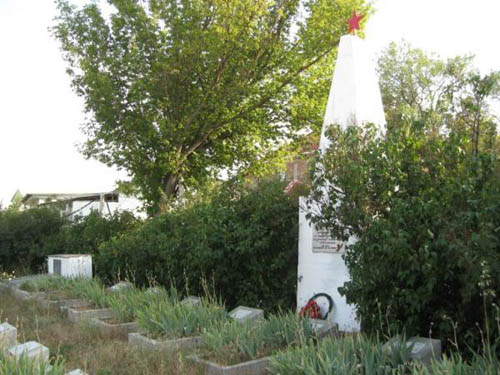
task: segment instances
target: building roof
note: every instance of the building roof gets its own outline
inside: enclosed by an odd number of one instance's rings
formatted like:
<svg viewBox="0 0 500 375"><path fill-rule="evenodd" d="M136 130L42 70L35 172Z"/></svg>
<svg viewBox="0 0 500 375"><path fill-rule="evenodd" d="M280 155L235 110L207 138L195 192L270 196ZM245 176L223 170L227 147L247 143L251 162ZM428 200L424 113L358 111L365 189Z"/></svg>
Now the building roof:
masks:
<svg viewBox="0 0 500 375"><path fill-rule="evenodd" d="M117 202L119 194L116 190L111 192L93 193L78 193L74 194L68 193L30 193L23 196L22 203L24 204L35 203L36 200L45 199L43 200L50 199L52 202L41 203L41 205L53 203L55 201L100 201L102 195L105 202Z"/></svg>

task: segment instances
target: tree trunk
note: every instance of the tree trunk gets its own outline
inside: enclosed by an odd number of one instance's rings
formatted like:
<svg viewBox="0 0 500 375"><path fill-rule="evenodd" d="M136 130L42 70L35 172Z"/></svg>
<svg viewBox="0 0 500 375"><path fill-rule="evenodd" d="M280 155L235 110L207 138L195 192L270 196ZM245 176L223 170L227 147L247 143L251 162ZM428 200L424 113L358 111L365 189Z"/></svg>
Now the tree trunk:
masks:
<svg viewBox="0 0 500 375"><path fill-rule="evenodd" d="M179 190L179 186L180 176L177 174L169 174L163 178L162 191L162 195L159 203L158 204L158 214L168 211L173 201L177 196Z"/></svg>

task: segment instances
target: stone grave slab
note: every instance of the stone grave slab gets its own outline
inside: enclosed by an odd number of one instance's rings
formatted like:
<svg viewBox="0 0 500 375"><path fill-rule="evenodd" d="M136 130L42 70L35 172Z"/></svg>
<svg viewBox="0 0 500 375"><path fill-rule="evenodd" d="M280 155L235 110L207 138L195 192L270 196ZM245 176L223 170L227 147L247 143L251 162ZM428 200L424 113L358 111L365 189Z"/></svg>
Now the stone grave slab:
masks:
<svg viewBox="0 0 500 375"><path fill-rule="evenodd" d="M150 351L163 350L171 351L178 350L194 349L200 347L202 344L202 340L201 336L186 337L177 339L165 340L158 340L147 337L140 333L137 332L133 333L128 333L128 342L131 346Z"/></svg>
<svg viewBox="0 0 500 375"><path fill-rule="evenodd" d="M411 349L410 356L412 360L419 361L423 363L426 367L430 367L432 359L439 360L441 357L441 341L437 339L428 338L420 337L412 337L406 342L406 346Z"/></svg>
<svg viewBox="0 0 500 375"><path fill-rule="evenodd" d="M130 333L138 331L138 326L137 322L119 323L110 323L111 318L90 318L90 324L99 328L102 333L110 335L119 335L126 336Z"/></svg>
<svg viewBox="0 0 500 375"><path fill-rule="evenodd" d="M88 321L93 318L109 318L113 316L112 310L108 308L103 309L99 309L91 308L90 306L85 310L83 305L82 307L70 307L66 308L68 320L74 323L80 323L78 322Z"/></svg>
<svg viewBox="0 0 500 375"><path fill-rule="evenodd" d="M437 339L418 337L412 337L406 341L405 346L410 350L409 354L410 360L419 361L429 368L431 364L431 359L440 360L441 356L441 341ZM384 344L383 349L386 353L390 353L394 347L394 349L399 348L402 340L400 336L396 336L386 343Z"/></svg>
<svg viewBox="0 0 500 375"><path fill-rule="evenodd" d="M13 326L8 323L4 323L0 324L0 351L8 348L15 345L16 344L17 336L17 329Z"/></svg>
<svg viewBox="0 0 500 375"><path fill-rule="evenodd" d="M28 341L28 342L14 346L8 349L7 354L17 359L22 357L24 354L29 360L37 361L48 362L49 358L49 349L46 347L35 341Z"/></svg>
<svg viewBox="0 0 500 375"><path fill-rule="evenodd" d="M120 291L131 288L132 286L133 285L129 282L125 281L121 281L116 284L108 288L109 291L114 292Z"/></svg>
<svg viewBox="0 0 500 375"><path fill-rule="evenodd" d="M256 320L263 319L264 317L264 311L260 309L253 308L244 306L239 306L232 310L229 314L229 316L234 319L242 322L248 320Z"/></svg>
<svg viewBox="0 0 500 375"><path fill-rule="evenodd" d="M332 321L317 319L309 319L310 323L311 323L311 327L315 335L320 338L333 334L338 331L338 327L337 324L330 322Z"/></svg>
<svg viewBox="0 0 500 375"><path fill-rule="evenodd" d="M65 375L86 375L88 374L79 369L77 369L66 373Z"/></svg>
<svg viewBox="0 0 500 375"><path fill-rule="evenodd" d="M187 296L180 302L187 305L191 305L193 306L197 305L201 303L201 298L197 296Z"/></svg>
<svg viewBox="0 0 500 375"><path fill-rule="evenodd" d="M187 359L196 363L202 368L204 369L204 373L208 375L264 375L269 373L268 368L270 364L270 357L266 357L245 362L229 366L220 365L214 362L202 359L195 355L187 356Z"/></svg>

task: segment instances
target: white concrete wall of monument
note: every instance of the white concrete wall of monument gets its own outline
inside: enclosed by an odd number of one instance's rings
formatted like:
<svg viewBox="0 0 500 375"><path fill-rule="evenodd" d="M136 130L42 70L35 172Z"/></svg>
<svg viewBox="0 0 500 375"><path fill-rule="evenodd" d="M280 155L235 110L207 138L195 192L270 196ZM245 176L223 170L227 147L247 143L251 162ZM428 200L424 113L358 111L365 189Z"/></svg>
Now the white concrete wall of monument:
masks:
<svg viewBox="0 0 500 375"><path fill-rule="evenodd" d="M327 105L319 147L322 153L326 153L331 142L325 135L328 128L331 124L338 124L344 128L351 126L357 126L366 122L377 124L382 134L385 130L385 120L381 97L373 62L366 53L365 41L353 35L343 35L340 41L337 58ZM334 302L333 312L328 319L339 325L339 329L343 331L359 331L360 323L355 320L355 307L346 303L345 298L338 293L338 288L349 280L349 275L341 254L333 253L313 252L313 229L305 218L306 213L301 207L299 215L299 256L298 273L299 281L297 291L297 305L299 309L316 293L327 293L332 297ZM353 237L348 243L355 242Z"/></svg>
<svg viewBox="0 0 500 375"><path fill-rule="evenodd" d="M312 245L313 241L312 234L313 232L309 222L306 218L306 211L300 208L299 217L299 267L297 295L297 306L304 306L312 296L318 293L326 293L330 295L334 302L333 311L328 315L328 320L338 324L341 331L359 331L360 325L355 316L355 311L352 305L347 304L345 298L340 295L338 290L345 282L350 280L349 272L342 257L342 253L313 253ZM322 298L317 301L321 308L323 314L326 313L328 306L327 301ZM305 208L305 203L304 198L301 198L300 206ZM353 243L354 239L346 243L348 244Z"/></svg>

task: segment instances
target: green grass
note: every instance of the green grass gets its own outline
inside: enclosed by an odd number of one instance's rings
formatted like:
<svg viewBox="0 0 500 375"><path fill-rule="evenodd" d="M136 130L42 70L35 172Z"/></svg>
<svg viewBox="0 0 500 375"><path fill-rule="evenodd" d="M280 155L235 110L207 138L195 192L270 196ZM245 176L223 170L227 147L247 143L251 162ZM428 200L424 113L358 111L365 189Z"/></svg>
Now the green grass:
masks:
<svg viewBox="0 0 500 375"><path fill-rule="evenodd" d="M410 361L409 356L410 349L403 345L393 347L391 354L385 351L381 342L370 339L360 334L347 336L329 337L319 342L309 342L300 347L296 347L280 352L271 359L270 371L274 374L299 375L315 375L360 374L387 375L429 375L433 374L460 375L496 375L500 373L500 364L498 356L494 355L496 349L486 346L484 352L475 354L468 363L459 355L455 354L448 358L444 357L442 361L432 361L430 370L419 363Z"/></svg>
<svg viewBox="0 0 500 375"><path fill-rule="evenodd" d="M25 291L32 292L44 292L59 291L68 288L70 284L74 283L76 279L69 279L58 276L43 275L38 277L31 280L27 280L20 285L20 289Z"/></svg>
<svg viewBox="0 0 500 375"><path fill-rule="evenodd" d="M179 301L163 300L158 300L150 304L143 309L138 311L137 316L138 325L150 335L155 338L175 339L200 335L203 330L215 324L228 318L228 314L223 305L209 298L202 298L200 303L196 305L185 304Z"/></svg>
<svg viewBox="0 0 500 375"><path fill-rule="evenodd" d="M202 335L204 346L201 357L215 361L220 364L230 365L268 356L283 348L300 345L311 340L314 336L309 320L299 317L293 312L271 315L267 320L255 321L244 321L228 320L222 321L204 330Z"/></svg>
<svg viewBox="0 0 500 375"><path fill-rule="evenodd" d="M6 356L0 351L0 375L38 375L42 374L49 375L63 375L66 373L64 360L59 356L50 363L46 363L41 361L34 361L30 360L24 355L19 358L14 358Z"/></svg>
<svg viewBox="0 0 500 375"><path fill-rule="evenodd" d="M106 302L109 307L113 312L114 317L121 322L125 323L136 320L138 313L150 306L154 306L166 300L169 303L175 303L178 299L178 293L173 287L168 292L163 288L157 287L144 290L133 286L118 292L114 292L109 295Z"/></svg>

